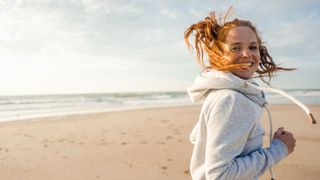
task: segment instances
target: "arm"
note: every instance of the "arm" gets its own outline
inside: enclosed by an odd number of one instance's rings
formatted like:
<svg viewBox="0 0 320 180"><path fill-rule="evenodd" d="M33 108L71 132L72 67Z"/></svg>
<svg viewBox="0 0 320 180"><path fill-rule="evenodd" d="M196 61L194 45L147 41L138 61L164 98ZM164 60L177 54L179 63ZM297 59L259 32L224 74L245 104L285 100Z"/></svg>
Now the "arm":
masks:
<svg viewBox="0 0 320 180"><path fill-rule="evenodd" d="M280 140L274 139L270 147L269 148L259 149L246 156L239 156L243 150L251 131L253 130L254 126L257 122L256 107L248 101L248 99L241 94L235 92L233 93L222 94L215 103L207 115L207 136L205 160L206 168L206 175L207 179L248 179L257 178L266 170L287 156L287 148Z"/></svg>

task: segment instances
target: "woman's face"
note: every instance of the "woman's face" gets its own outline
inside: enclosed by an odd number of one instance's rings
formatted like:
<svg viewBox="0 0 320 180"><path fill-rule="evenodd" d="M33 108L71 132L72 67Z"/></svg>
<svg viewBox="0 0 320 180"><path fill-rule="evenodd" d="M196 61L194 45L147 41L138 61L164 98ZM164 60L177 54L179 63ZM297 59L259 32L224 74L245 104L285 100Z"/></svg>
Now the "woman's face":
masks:
<svg viewBox="0 0 320 180"><path fill-rule="evenodd" d="M225 54L225 58L232 63L238 63L246 65L246 67L235 69L237 70L231 70L232 73L237 76L244 79L248 79L252 77L255 72L258 68L260 61L259 45L256 34L253 30L248 27L244 26L240 26L230 30L226 38L226 43L224 43Z"/></svg>

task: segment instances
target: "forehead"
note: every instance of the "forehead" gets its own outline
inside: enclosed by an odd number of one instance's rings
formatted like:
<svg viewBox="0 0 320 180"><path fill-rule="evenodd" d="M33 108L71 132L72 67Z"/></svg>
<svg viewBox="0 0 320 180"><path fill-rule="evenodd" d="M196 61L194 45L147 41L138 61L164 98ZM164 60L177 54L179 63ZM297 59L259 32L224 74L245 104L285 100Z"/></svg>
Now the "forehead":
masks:
<svg viewBox="0 0 320 180"><path fill-rule="evenodd" d="M239 26L241 27L236 27L232 29L228 32L228 34L226 38L226 43L230 44L235 43L245 43L258 42L256 34L251 28L244 26Z"/></svg>

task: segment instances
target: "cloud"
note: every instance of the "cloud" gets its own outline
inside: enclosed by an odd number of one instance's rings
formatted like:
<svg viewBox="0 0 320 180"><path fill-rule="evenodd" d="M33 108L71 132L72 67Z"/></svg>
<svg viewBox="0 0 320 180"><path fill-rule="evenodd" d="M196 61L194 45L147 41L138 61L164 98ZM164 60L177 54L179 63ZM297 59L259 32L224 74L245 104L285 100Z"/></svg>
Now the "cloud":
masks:
<svg viewBox="0 0 320 180"><path fill-rule="evenodd" d="M320 64L316 57L319 55L320 42L318 38L314 38L320 36L319 28L320 26L320 13L312 11L301 16L293 18L281 23L274 27L278 30L273 30L274 28L269 28L265 29L266 33L266 39L272 50L276 56L285 56L291 60L295 64L301 63L301 59L310 63L312 62L316 64Z"/></svg>
<svg viewBox="0 0 320 180"><path fill-rule="evenodd" d="M80 89L81 81L86 82L97 81L96 87L101 87L103 83L119 82L118 86L124 88L126 83L132 82L130 87L134 86L134 82L143 88L148 86L145 82L157 80L162 83L161 87L171 87L173 83L178 87L182 87L193 80L193 76L198 73L198 67L194 58L188 51L184 43L183 34L186 28L192 24L204 19L212 9L223 13L233 4L235 11L234 17L239 16L253 21L262 33L262 37L270 47L270 51L276 62L291 67L301 66L302 73L309 74L304 72L309 67L320 67L319 61L315 58L319 57L319 26L319 2L290 1L280 1L272 0L262 5L260 1L253 0L245 1L235 1L205 0L200 2L193 0L161 1L145 0L135 1L121 0L117 1L109 0L30 0L26 1L12 0L0 1L0 48L1 76L20 81L22 77L27 78L26 82L32 83L32 77L41 76L44 84L47 75L48 80L59 86L59 79L65 85L73 81L79 81L77 85ZM20 71L20 75L14 76L14 71ZM71 77L66 81L62 76ZM53 74L57 74L56 79Z"/></svg>

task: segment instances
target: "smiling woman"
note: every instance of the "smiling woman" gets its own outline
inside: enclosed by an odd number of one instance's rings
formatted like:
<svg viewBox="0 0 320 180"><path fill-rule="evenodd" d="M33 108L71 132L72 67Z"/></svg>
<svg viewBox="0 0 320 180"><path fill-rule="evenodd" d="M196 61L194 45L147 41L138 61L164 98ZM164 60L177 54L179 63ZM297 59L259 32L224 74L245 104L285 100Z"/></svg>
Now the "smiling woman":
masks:
<svg viewBox="0 0 320 180"><path fill-rule="evenodd" d="M192 32L196 33L194 45L196 49L198 63L205 69L196 79L192 87L187 88L193 103L201 99L205 99L198 122L195 126L190 135L190 139L194 146L190 167L191 176L195 180L224 179L238 179L236 180L258 179L264 172L284 159L287 155L293 152L295 145L295 139L292 133L280 127L270 139L270 147L266 148L262 148L264 131L260 120L263 112L263 107L267 109L265 97L264 93L254 85L253 77L255 73L263 80L264 75L270 79L266 83L270 82L272 74L280 70L290 70L276 65L268 52L256 30L250 21L237 19L226 22L231 12L229 11L219 23L214 12L210 13L204 20L192 25L186 30L184 35L186 43L190 49L191 46L188 40ZM204 55L208 56L209 66L206 66L204 62ZM273 180L273 171L270 169L271 173Z"/></svg>

